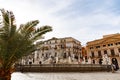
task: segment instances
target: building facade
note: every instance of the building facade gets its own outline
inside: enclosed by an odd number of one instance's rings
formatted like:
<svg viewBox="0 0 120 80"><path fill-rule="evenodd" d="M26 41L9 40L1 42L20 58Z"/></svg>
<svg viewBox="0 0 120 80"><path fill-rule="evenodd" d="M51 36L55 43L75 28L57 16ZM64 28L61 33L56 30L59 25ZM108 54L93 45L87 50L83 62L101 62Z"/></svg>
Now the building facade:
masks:
<svg viewBox="0 0 120 80"><path fill-rule="evenodd" d="M40 45L39 44L41 45L37 48L39 49L33 53L26 58L25 59L26 62L27 59L28 63L29 65L29 61L32 61L32 64L78 64L78 63L80 59L80 57L82 57L81 51L82 47L81 46L81 42L71 37L60 38L56 38L54 37L50 39L45 41L41 41L36 44ZM25 62L21 62L24 63L25 63Z"/></svg>
<svg viewBox="0 0 120 80"><path fill-rule="evenodd" d="M88 42L87 43L86 49L87 53L87 57L90 58L91 58L92 62L92 64L100 64L101 60L102 59L103 59L102 64L111 64L112 59L115 58L117 59L119 66L120 64L120 34L118 33L116 34L104 35L103 38Z"/></svg>

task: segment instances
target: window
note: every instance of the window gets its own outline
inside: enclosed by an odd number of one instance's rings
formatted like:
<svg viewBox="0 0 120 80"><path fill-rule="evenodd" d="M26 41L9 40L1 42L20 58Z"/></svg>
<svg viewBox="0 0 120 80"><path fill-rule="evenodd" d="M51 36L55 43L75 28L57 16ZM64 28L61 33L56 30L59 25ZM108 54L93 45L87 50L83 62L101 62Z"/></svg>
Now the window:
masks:
<svg viewBox="0 0 120 80"><path fill-rule="evenodd" d="M90 49L93 49L93 47L90 47Z"/></svg>
<svg viewBox="0 0 120 80"><path fill-rule="evenodd" d="M118 52L120 53L120 48L118 48Z"/></svg>
<svg viewBox="0 0 120 80"><path fill-rule="evenodd" d="M100 46L96 46L96 48L100 48Z"/></svg>
<svg viewBox="0 0 120 80"><path fill-rule="evenodd" d="M120 42L117 43L120 44Z"/></svg>
<svg viewBox="0 0 120 80"><path fill-rule="evenodd" d="M110 46L110 44L107 45Z"/></svg>
<svg viewBox="0 0 120 80"><path fill-rule="evenodd" d="M64 49L66 47L63 45L61 45L61 49Z"/></svg>
<svg viewBox="0 0 120 80"><path fill-rule="evenodd" d="M107 45L109 46L113 46L113 43L109 44Z"/></svg>
<svg viewBox="0 0 120 80"><path fill-rule="evenodd" d="M113 44L110 45L113 46Z"/></svg>
<svg viewBox="0 0 120 80"><path fill-rule="evenodd" d="M111 51L111 55L114 56L115 54L114 49L109 50Z"/></svg>
<svg viewBox="0 0 120 80"><path fill-rule="evenodd" d="M68 56L71 56L70 52L69 51Z"/></svg>
<svg viewBox="0 0 120 80"><path fill-rule="evenodd" d="M98 51L98 57L99 57L103 56L101 55L101 51Z"/></svg>
<svg viewBox="0 0 120 80"><path fill-rule="evenodd" d="M48 54L46 54L46 58L48 58Z"/></svg>
<svg viewBox="0 0 120 80"><path fill-rule="evenodd" d="M55 57L57 57L57 53L55 53Z"/></svg>
<svg viewBox="0 0 120 80"><path fill-rule="evenodd" d="M103 47L106 47L106 45L103 45Z"/></svg>
<svg viewBox="0 0 120 80"><path fill-rule="evenodd" d="M56 44L54 49L57 49L57 45Z"/></svg>
<svg viewBox="0 0 120 80"><path fill-rule="evenodd" d="M43 56L44 56L43 52L42 55Z"/></svg>
<svg viewBox="0 0 120 80"><path fill-rule="evenodd" d="M94 57L94 52L91 52L92 57Z"/></svg>
<svg viewBox="0 0 120 80"><path fill-rule="evenodd" d="M107 50L104 50L104 54L107 54Z"/></svg>
<svg viewBox="0 0 120 80"><path fill-rule="evenodd" d="M63 58L66 58L67 56L67 54L65 52L63 55Z"/></svg>
<svg viewBox="0 0 120 80"><path fill-rule="evenodd" d="M120 45L120 42L116 42L118 43L115 43L115 45Z"/></svg>

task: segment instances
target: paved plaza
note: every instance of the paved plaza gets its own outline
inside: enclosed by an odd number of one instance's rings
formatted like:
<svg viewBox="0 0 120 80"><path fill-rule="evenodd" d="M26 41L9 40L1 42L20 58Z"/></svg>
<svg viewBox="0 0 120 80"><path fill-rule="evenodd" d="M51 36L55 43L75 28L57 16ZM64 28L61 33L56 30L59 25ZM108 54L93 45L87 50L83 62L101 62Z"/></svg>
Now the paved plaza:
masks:
<svg viewBox="0 0 120 80"><path fill-rule="evenodd" d="M118 71L114 73L110 72L92 72L78 73L72 72L66 73L68 72L62 73L64 72L60 73L24 73L16 72L12 74L12 79L10 80L120 80L120 71Z"/></svg>

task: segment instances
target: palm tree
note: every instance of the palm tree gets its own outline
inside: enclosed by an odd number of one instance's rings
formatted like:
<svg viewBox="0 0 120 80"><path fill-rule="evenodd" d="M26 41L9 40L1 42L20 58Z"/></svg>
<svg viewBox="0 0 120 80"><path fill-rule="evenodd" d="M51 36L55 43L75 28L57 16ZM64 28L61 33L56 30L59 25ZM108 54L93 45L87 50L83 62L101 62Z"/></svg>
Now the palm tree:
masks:
<svg viewBox="0 0 120 80"><path fill-rule="evenodd" d="M14 70L14 63L23 57L23 56L28 55L34 51L35 51L36 47L36 44L34 44L37 40L41 39L45 33L52 31L52 27L50 26L44 26L37 28L34 27L40 22L37 20L32 21L25 23L27 24L21 24L19 28L18 29L15 23L15 17L12 11L9 11L2 9L1 10L2 16L1 14L2 20L0 24L0 80L2 79L3 80L11 80L11 74Z"/></svg>

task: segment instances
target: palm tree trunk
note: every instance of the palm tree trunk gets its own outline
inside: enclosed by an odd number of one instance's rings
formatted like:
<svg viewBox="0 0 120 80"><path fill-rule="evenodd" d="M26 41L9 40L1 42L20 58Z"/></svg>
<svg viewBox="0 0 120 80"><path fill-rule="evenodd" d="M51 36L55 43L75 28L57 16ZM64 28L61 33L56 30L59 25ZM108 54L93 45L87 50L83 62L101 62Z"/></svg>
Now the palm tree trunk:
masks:
<svg viewBox="0 0 120 80"><path fill-rule="evenodd" d="M6 70L2 69L0 71L0 80L11 80L11 75L13 71L13 69Z"/></svg>
<svg viewBox="0 0 120 80"><path fill-rule="evenodd" d="M0 76L0 80L11 80L11 76L2 76L1 78Z"/></svg>

